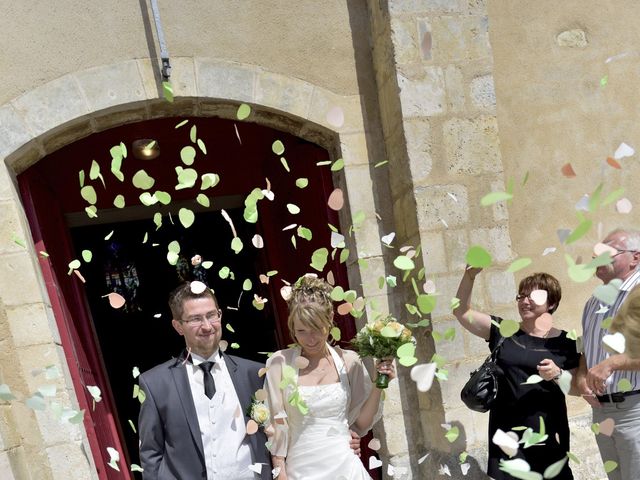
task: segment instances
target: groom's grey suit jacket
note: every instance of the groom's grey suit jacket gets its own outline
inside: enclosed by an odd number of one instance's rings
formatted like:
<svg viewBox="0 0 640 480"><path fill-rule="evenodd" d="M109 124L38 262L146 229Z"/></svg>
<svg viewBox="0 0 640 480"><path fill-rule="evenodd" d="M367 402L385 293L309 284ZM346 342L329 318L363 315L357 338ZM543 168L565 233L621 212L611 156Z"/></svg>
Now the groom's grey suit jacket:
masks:
<svg viewBox="0 0 640 480"><path fill-rule="evenodd" d="M140 457L144 480L207 480L202 439L185 364L185 352L181 356L159 365L141 375L139 381L140 388L145 392L146 398L141 407L138 421L140 441ZM263 380L257 375L262 364L230 355L223 354L230 375L243 412L245 412L245 424L248 419L246 413L256 390L263 387ZM266 438L261 429L257 433L248 437L254 463L264 463L261 475L255 477L264 480L271 479L270 455L265 446Z"/></svg>

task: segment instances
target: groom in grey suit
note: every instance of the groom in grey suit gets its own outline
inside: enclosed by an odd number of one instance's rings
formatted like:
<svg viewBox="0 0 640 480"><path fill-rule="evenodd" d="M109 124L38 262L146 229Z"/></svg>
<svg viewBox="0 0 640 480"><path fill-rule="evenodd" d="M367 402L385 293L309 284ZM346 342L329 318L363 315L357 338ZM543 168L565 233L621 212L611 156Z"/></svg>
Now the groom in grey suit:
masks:
<svg viewBox="0 0 640 480"><path fill-rule="evenodd" d="M262 387L263 381L258 374L261 364L223 353L219 348L222 333L221 316L217 301L210 288L195 294L190 283L184 283L172 293L169 302L173 317L172 324L175 330L185 338L187 349L179 358L170 360L140 375L140 388L147 394L139 414L140 455L144 480L206 480L223 479L246 480L271 479L270 455L265 446L266 438L261 428L255 435L246 435L247 411L256 390Z"/></svg>

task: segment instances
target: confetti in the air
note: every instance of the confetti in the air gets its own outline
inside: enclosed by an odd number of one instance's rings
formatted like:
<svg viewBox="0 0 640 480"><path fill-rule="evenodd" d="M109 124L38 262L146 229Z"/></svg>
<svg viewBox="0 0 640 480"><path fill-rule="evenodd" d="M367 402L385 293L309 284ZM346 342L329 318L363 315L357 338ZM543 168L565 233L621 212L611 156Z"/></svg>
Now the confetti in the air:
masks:
<svg viewBox="0 0 640 480"><path fill-rule="evenodd" d="M333 106L327 113L326 118L327 123L332 126L336 128L341 128L344 123L344 113L341 107L337 106Z"/></svg>

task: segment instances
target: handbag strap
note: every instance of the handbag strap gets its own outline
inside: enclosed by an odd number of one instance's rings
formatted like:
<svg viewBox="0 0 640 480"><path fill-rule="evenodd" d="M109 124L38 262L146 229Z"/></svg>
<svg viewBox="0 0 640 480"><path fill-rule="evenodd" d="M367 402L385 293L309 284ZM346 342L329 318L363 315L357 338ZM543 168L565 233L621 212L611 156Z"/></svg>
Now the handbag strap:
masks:
<svg viewBox="0 0 640 480"><path fill-rule="evenodd" d="M506 339L505 337L501 335L499 340L495 347L492 351L490 355L490 358L495 362L497 355L498 352L502 345Z"/></svg>

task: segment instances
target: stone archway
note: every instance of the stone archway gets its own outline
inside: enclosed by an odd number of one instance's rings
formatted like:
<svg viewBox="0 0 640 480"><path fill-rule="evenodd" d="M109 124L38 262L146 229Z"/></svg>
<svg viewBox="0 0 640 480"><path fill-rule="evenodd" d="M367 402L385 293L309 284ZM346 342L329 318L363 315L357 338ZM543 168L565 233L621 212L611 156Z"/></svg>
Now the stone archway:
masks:
<svg viewBox="0 0 640 480"><path fill-rule="evenodd" d="M64 375L59 381L60 403L75 406L77 402L67 369L54 317L32 241L22 245L21 239L30 239L29 229L15 184L15 176L47 154L88 135L114 126L147 119L180 115L234 118L238 101L253 104L253 120L314 142L326 148L334 159L342 156L345 162L344 172L335 181L348 195L348 207L341 212L341 223L349 226L351 214L364 211L367 221L354 233L352 250L365 257L377 272L385 270L376 218L374 187L368 168L379 160L370 149L370 140L364 127L363 110L359 96L343 97L309 83L251 66L230 63L204 58L175 58L174 63L174 103L170 104L160 98L149 59L133 60L72 73L43 85L0 107L0 122L6 131L0 142L0 204L4 212L1 230L5 237L18 239L0 246L1 265L0 278L0 328L7 331L1 375L4 382L25 394L36 391L42 382L29 372L40 367L38 359L47 358L47 365L56 365ZM37 478L96 478L84 430L75 424L61 428L43 412L34 413L18 402L15 414L9 414L7 432L1 432L3 441L12 451L10 468L17 475L27 471ZM357 261L348 266L353 283L360 284L363 276ZM387 291L373 293L380 303L388 305ZM332 108L343 118L343 123L326 116ZM395 402L397 418L402 418L400 402ZM372 293L364 283L364 295ZM393 389L389 395L400 396Z"/></svg>

